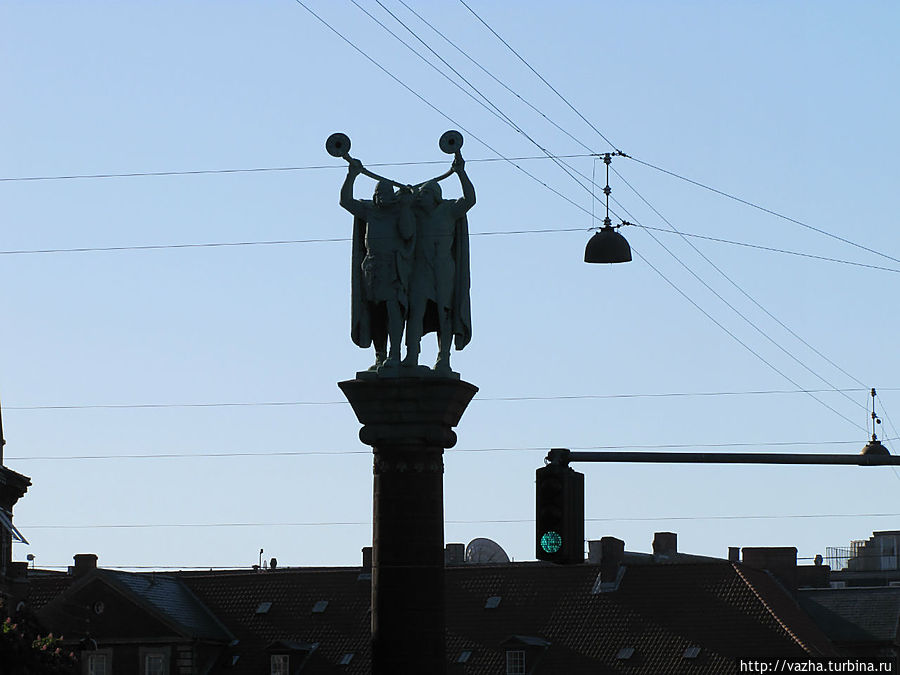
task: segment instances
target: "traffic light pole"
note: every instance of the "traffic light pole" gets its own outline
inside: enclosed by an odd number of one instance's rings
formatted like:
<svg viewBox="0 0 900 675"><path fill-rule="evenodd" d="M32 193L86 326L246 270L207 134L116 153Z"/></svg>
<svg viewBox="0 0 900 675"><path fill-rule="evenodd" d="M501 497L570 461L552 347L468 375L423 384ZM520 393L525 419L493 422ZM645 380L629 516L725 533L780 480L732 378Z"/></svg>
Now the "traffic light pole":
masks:
<svg viewBox="0 0 900 675"><path fill-rule="evenodd" d="M584 515L584 476L568 466L572 462L665 463L716 464L827 465L876 466L900 466L900 456L892 456L873 436L871 441L859 455L774 453L622 452L611 451L591 452L557 448L550 450L546 458L546 466L536 470L536 557L540 560L565 565L583 563Z"/></svg>

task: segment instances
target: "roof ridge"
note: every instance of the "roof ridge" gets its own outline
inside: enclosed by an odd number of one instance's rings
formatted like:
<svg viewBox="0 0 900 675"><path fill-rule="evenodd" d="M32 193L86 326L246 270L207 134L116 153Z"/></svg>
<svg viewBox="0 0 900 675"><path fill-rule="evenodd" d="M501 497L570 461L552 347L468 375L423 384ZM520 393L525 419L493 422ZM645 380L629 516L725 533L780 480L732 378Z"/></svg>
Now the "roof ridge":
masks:
<svg viewBox="0 0 900 675"><path fill-rule="evenodd" d="M770 614L786 633L800 646L808 653L813 653L819 651L813 649L810 645L806 644L785 622L775 611L748 577L737 563L731 562L731 566L751 591L763 605Z"/></svg>

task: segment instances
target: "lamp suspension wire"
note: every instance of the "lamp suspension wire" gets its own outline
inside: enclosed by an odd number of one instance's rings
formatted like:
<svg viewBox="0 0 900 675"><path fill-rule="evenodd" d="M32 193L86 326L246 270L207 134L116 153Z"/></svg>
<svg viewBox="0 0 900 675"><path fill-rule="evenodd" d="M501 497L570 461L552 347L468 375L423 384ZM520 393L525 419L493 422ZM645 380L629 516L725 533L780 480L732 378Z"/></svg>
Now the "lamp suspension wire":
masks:
<svg viewBox="0 0 900 675"><path fill-rule="evenodd" d="M609 202L611 191L609 184L609 172L611 161L611 153L604 153L604 162L606 166L606 184L604 188L604 193L606 197L606 215L604 221L604 226L611 226L611 221L609 215Z"/></svg>
<svg viewBox="0 0 900 675"><path fill-rule="evenodd" d="M877 441L876 425L881 423L881 421L878 417L876 413L876 389L873 387L870 392L872 403L871 417L872 421L871 438L872 442Z"/></svg>

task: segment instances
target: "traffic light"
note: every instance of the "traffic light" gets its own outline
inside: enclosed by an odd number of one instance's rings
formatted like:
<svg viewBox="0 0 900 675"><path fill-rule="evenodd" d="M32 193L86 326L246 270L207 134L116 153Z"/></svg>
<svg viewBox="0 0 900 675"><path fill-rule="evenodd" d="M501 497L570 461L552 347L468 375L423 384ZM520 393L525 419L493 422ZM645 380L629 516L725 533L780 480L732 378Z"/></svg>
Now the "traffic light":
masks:
<svg viewBox="0 0 900 675"><path fill-rule="evenodd" d="M571 469L567 464L552 463L536 470L536 557L541 560L562 564L578 564L584 562L584 475Z"/></svg>

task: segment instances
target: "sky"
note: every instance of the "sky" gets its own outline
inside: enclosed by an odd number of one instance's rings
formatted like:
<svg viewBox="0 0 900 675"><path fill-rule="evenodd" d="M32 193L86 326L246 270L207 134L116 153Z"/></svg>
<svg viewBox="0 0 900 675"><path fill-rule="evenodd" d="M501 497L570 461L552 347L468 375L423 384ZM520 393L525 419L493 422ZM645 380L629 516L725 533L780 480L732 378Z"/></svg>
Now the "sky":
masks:
<svg viewBox="0 0 900 675"><path fill-rule="evenodd" d="M549 448L858 453L868 438L868 389L878 388L879 437L895 439L900 421L900 368L896 351L899 250L896 216L900 51L895 43L900 7L891 2L519 2L390 0L79 2L5 0L0 6L0 327L0 382L7 465L34 483L15 509L15 522L31 545L16 544L13 557L47 567L71 565L74 553L97 553L103 566L244 567L275 556L281 565L358 565L371 537L372 451L358 440L359 424L336 386L373 361L349 337L351 216L337 205L347 163L325 153L325 138L339 130L352 138L351 154L376 171L402 182L421 182L450 168L437 142L444 130L459 129L478 202L470 212L473 339L451 364L479 390L457 429L459 444L445 453L445 541L493 538L515 560L534 559L534 476ZM648 551L656 531L677 531L682 551L724 557L729 546L796 546L802 560L900 525L900 474L892 468L610 464L578 464L586 479L586 537L619 536L629 550ZM587 265L583 247L605 213L603 154L614 149L611 210L636 254L629 265ZM435 359L434 337L423 339L423 363ZM360 177L355 195L368 199L375 184ZM444 181L445 198L460 195L458 181ZM417 56L362 10L408 42ZM568 172L546 156L565 156ZM456 70L438 60L406 27Z"/></svg>

